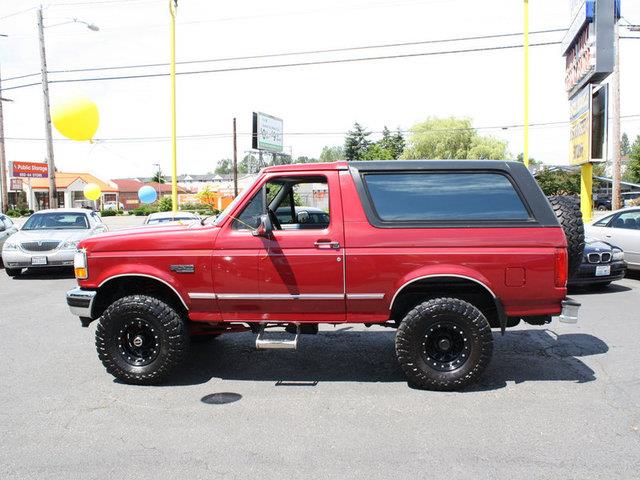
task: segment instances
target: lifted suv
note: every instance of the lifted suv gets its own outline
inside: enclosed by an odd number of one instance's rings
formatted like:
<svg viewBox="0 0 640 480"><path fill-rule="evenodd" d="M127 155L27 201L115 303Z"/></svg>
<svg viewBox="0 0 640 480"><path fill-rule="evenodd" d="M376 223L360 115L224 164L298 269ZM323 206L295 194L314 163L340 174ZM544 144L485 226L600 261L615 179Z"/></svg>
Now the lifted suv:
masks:
<svg viewBox="0 0 640 480"><path fill-rule="evenodd" d="M552 315L569 322L577 321L578 304L565 297L569 259L582 255L582 226L567 203L555 198L552 208L528 170L520 163L489 161L390 161L289 165L265 168L255 182L211 223L113 232L83 241L74 263L79 287L68 292L67 301L73 313L80 316L84 326L99 318L96 334L97 353L109 373L128 383L149 384L161 382L182 362L192 339L234 332L254 331L258 348L295 348L300 334L318 333L318 324L359 323L397 328L396 349L398 360L411 385L439 390L456 389L476 380L491 359L493 342L492 328L506 329L522 321L538 326L550 322ZM555 213L567 220L579 252L567 251L567 241ZM283 327L296 338L287 340L267 336L266 328ZM315 222L308 212L325 212Z"/></svg>

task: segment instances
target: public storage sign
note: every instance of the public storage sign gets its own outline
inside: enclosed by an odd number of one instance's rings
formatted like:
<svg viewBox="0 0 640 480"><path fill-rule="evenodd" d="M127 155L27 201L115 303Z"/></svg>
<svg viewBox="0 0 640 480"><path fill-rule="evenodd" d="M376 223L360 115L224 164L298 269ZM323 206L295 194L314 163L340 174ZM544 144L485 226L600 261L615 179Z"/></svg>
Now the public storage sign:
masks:
<svg viewBox="0 0 640 480"><path fill-rule="evenodd" d="M32 162L10 162L10 176L21 178L48 178L49 175L48 170L48 166L46 163Z"/></svg>

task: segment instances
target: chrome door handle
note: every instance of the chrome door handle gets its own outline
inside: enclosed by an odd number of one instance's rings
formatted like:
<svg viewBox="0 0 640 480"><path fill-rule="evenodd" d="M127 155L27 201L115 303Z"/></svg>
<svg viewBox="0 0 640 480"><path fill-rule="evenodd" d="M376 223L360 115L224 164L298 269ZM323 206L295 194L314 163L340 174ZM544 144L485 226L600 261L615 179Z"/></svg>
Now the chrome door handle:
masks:
<svg viewBox="0 0 640 480"><path fill-rule="evenodd" d="M339 242L335 241L316 241L313 245L317 248L334 249L338 249L341 247L340 246Z"/></svg>

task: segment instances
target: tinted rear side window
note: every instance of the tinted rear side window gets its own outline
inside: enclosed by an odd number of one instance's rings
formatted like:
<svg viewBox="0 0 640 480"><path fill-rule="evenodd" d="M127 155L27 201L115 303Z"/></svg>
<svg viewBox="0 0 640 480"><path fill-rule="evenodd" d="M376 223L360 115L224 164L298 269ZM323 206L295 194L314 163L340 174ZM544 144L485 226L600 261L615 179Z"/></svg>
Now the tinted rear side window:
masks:
<svg viewBox="0 0 640 480"><path fill-rule="evenodd" d="M375 173L363 175L365 183L377 214L382 221L389 222L505 221L527 221L531 217L512 184L506 176L496 173L473 173L469 172L451 173Z"/></svg>

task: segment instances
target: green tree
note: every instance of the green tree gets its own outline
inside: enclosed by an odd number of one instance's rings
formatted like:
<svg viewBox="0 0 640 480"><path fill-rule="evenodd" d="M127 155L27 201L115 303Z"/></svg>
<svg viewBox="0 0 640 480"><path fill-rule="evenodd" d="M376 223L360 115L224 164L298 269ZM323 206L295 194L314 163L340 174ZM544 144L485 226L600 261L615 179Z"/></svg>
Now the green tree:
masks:
<svg viewBox="0 0 640 480"><path fill-rule="evenodd" d="M640 183L640 135L638 135L630 149L629 158L630 158L625 175L625 179L630 181L634 183Z"/></svg>
<svg viewBox="0 0 640 480"><path fill-rule="evenodd" d="M503 160L509 157L507 143L490 136L481 136L474 130L470 119L453 117L441 118L430 117L426 121L413 126L405 149L402 158L409 159L488 159Z"/></svg>
<svg viewBox="0 0 640 480"><path fill-rule="evenodd" d="M164 196L159 199L158 204L158 211L163 212L171 211L172 209L172 198L169 196Z"/></svg>
<svg viewBox="0 0 640 480"><path fill-rule="evenodd" d="M621 154L623 156L629 155L631 152L631 148L628 136L626 132L622 134L620 146Z"/></svg>
<svg viewBox="0 0 640 480"><path fill-rule="evenodd" d="M396 156L394 159L394 153L391 149L385 148L378 142L370 145L361 156L360 160L394 160L398 158Z"/></svg>
<svg viewBox="0 0 640 480"><path fill-rule="evenodd" d="M162 172L160 167L158 166L157 170L151 178L151 181L157 183L163 184L165 183L165 179Z"/></svg>
<svg viewBox="0 0 640 480"><path fill-rule="evenodd" d="M368 138L371 133L367 131L357 122L355 121L353 129L349 131L345 139L345 143L344 150L347 161L351 161L362 160L367 150L370 146L371 142Z"/></svg>
<svg viewBox="0 0 640 480"><path fill-rule="evenodd" d="M215 171L216 174L224 175L232 173L233 164L231 159L223 159L219 161L218 160Z"/></svg>
<svg viewBox="0 0 640 480"><path fill-rule="evenodd" d="M536 179L543 192L547 195L578 195L580 192L580 173L577 169L569 171L561 169L547 167L539 171L536 175Z"/></svg>
<svg viewBox="0 0 640 480"><path fill-rule="evenodd" d="M396 133L391 133L389 129L385 126L382 133L382 138L377 143L378 146L387 152L383 155L386 157L382 159L398 159L403 153L405 146L405 140L399 128ZM389 156L392 158L385 158Z"/></svg>
<svg viewBox="0 0 640 480"><path fill-rule="evenodd" d="M542 165L542 162L538 161L534 158L533 157L529 157L529 165L532 166L538 166ZM521 163L524 163L524 155L525 154L521 153L517 155L516 160L517 161Z"/></svg>
<svg viewBox="0 0 640 480"><path fill-rule="evenodd" d="M343 147L341 146L324 146L319 158L319 162L329 162L342 161L346 159Z"/></svg>

